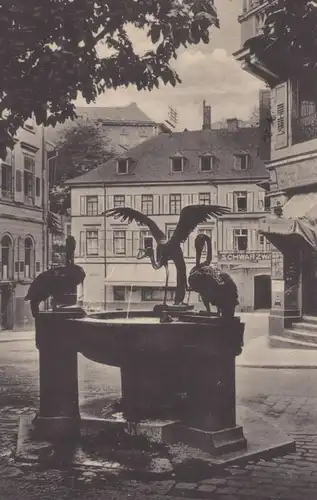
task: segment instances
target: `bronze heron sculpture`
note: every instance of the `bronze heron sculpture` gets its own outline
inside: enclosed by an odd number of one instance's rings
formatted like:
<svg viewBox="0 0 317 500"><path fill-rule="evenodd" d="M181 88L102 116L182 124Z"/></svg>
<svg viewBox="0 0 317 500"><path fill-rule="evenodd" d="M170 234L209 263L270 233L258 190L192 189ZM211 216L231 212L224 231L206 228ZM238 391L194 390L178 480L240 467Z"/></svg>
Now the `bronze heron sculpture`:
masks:
<svg viewBox="0 0 317 500"><path fill-rule="evenodd" d="M208 313L210 313L210 304L217 306L217 314L226 317L234 317L235 308L238 303L238 295L237 286L229 274L220 271L216 268L210 265L212 260L212 246L210 237L204 234L200 234L195 238L196 258L196 265L190 272L188 280L191 289L199 293ZM207 255L205 262L200 262L203 248L207 244Z"/></svg>
<svg viewBox="0 0 317 500"><path fill-rule="evenodd" d="M154 254L154 250L149 246L141 250L139 258L150 257L153 269L159 269L164 266L167 274L166 278L165 295L164 304L166 299L166 291L168 280L168 263L171 259L174 263L177 271L177 283L174 301L175 305L183 305L185 295L187 287L187 282L186 267L181 246L200 223L205 222L212 217L221 216L231 211L229 208L217 205L188 205L181 210L178 222L171 238L167 240L166 235L151 218L137 210L127 207L120 207L107 210L103 213L107 217L113 217L129 223L135 221L140 224L149 228L150 232L157 244L156 255L156 260Z"/></svg>

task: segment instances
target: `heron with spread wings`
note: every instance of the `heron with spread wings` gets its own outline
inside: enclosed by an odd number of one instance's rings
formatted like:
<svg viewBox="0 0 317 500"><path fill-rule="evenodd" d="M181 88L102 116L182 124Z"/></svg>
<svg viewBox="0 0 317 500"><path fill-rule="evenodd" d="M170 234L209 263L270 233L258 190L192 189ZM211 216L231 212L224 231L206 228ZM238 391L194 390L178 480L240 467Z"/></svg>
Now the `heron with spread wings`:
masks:
<svg viewBox="0 0 317 500"><path fill-rule="evenodd" d="M166 285L168 281L168 263L171 259L174 263L177 271L177 281L175 297L175 305L179 305L183 304L184 299L187 287L187 280L186 267L181 246L200 223L205 222L212 217L221 216L231 211L229 208L217 205L189 205L182 209L180 215L179 220L171 238L167 240L166 235L151 218L137 210L127 207L120 207L107 210L103 213L107 217L113 217L122 221L130 223L134 221L149 228L151 234L155 240L157 245L156 256L155 260L153 248L148 246L144 249L142 249L139 258L150 257L153 269L159 269L164 266L167 274ZM165 295L164 304L166 299L166 293Z"/></svg>

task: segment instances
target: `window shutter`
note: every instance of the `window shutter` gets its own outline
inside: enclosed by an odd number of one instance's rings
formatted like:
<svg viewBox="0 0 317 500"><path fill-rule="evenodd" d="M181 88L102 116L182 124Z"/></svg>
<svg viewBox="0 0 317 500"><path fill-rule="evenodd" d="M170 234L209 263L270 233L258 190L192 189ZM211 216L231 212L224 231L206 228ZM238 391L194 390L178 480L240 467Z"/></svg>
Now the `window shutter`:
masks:
<svg viewBox="0 0 317 500"><path fill-rule="evenodd" d="M141 195L135 195L134 198L134 206L135 210L141 211Z"/></svg>
<svg viewBox="0 0 317 500"><path fill-rule="evenodd" d="M104 257L104 239L103 234L104 236L104 231L99 230L98 233L98 256L103 257Z"/></svg>
<svg viewBox="0 0 317 500"><path fill-rule="evenodd" d="M169 212L169 195L163 195L163 214L168 214Z"/></svg>
<svg viewBox="0 0 317 500"><path fill-rule="evenodd" d="M98 215L101 215L103 213L104 209L104 197L102 196L98 196Z"/></svg>
<svg viewBox="0 0 317 500"><path fill-rule="evenodd" d="M264 211L265 207L265 191L263 190L259 190L258 193L258 210L260 211Z"/></svg>
<svg viewBox="0 0 317 500"><path fill-rule="evenodd" d="M259 155L261 160L270 160L271 140L271 90L267 89L260 89L259 110L259 118L260 136Z"/></svg>
<svg viewBox="0 0 317 500"><path fill-rule="evenodd" d="M159 195L154 195L153 202L153 210L154 214L159 214L160 212L159 200L160 201Z"/></svg>
<svg viewBox="0 0 317 500"><path fill-rule="evenodd" d="M182 207L184 207L188 205L190 205L190 195L188 194L183 194L182 199Z"/></svg>
<svg viewBox="0 0 317 500"><path fill-rule="evenodd" d="M248 192L247 195L247 212L254 212L254 193L252 192Z"/></svg>
<svg viewBox="0 0 317 500"><path fill-rule="evenodd" d="M114 208L114 196L112 195L107 195L106 198L106 204L107 210Z"/></svg>
<svg viewBox="0 0 317 500"><path fill-rule="evenodd" d="M275 119L275 149L283 148L288 146L288 113L287 98L288 94L287 89L287 82L286 82L276 87L275 92L276 92Z"/></svg>
<svg viewBox="0 0 317 500"><path fill-rule="evenodd" d="M140 246L140 240L139 231L132 231L132 249L133 257L136 257L138 251Z"/></svg>
<svg viewBox="0 0 317 500"><path fill-rule="evenodd" d="M85 256L85 233L86 235L85 231L81 231L80 233L80 237L79 254L81 256Z"/></svg>
<svg viewBox="0 0 317 500"><path fill-rule="evenodd" d="M126 195L125 198L125 206L128 207L132 208L132 196L130 195Z"/></svg>
<svg viewBox="0 0 317 500"><path fill-rule="evenodd" d="M253 250L255 251L259 249L258 246L258 230L256 229L252 229L251 232L251 250Z"/></svg>
<svg viewBox="0 0 317 500"><path fill-rule="evenodd" d="M80 196L80 215L85 215L86 213L86 206L84 205L86 205L85 201L86 203L86 197L84 196Z"/></svg>
<svg viewBox="0 0 317 500"><path fill-rule="evenodd" d="M191 204L198 204L199 200L198 193L192 193L191 198Z"/></svg>
<svg viewBox="0 0 317 500"><path fill-rule="evenodd" d="M234 210L233 203L233 192L230 192L226 194L226 203L227 207L231 209L232 210Z"/></svg>
<svg viewBox="0 0 317 500"><path fill-rule="evenodd" d="M233 233L234 235L234 230L230 228L226 230L226 250L228 251L232 251L234 247L234 240Z"/></svg>
<svg viewBox="0 0 317 500"><path fill-rule="evenodd" d="M106 242L106 257L113 255L113 231L109 230L105 232Z"/></svg>
<svg viewBox="0 0 317 500"><path fill-rule="evenodd" d="M22 174L21 170L16 170L16 190L17 192L21 192L22 190Z"/></svg>
<svg viewBox="0 0 317 500"><path fill-rule="evenodd" d="M128 257L132 257L133 255L133 243L132 238L133 238L131 229L125 232L126 244L126 254Z"/></svg>

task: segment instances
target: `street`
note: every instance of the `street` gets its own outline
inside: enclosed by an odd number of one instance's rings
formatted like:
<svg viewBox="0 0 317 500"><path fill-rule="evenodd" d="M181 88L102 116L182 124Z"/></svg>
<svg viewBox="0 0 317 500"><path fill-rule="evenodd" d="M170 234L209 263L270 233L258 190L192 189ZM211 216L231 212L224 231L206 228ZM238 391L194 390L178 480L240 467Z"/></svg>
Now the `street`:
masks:
<svg viewBox="0 0 317 500"><path fill-rule="evenodd" d="M38 355L34 339L34 332L13 332L5 331L0 333L0 373L1 377L0 400L1 405L37 406L38 396ZM258 401L269 396L281 397L300 397L317 398L316 369L262 369L237 367L236 381L238 402ZM84 411L98 411L107 400L120 397L120 374L119 369L94 363L79 355L79 376L80 398L81 404ZM246 322L245 337L245 347L253 339L267 332L268 317L266 313L242 314L241 319Z"/></svg>

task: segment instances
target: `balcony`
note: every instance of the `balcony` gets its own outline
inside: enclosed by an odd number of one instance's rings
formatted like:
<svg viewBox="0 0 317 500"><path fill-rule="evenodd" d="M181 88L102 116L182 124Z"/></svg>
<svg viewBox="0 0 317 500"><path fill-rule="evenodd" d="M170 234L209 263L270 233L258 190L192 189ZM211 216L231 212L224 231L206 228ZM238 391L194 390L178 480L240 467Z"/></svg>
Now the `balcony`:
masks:
<svg viewBox="0 0 317 500"><path fill-rule="evenodd" d="M296 144L308 141L317 138L317 112L310 115L298 118L293 118L292 123L292 143Z"/></svg>
<svg viewBox="0 0 317 500"><path fill-rule="evenodd" d="M280 60L276 62L276 53L272 50L263 50L263 43L257 39L262 33L267 15L267 8L273 0L245 0L244 5L243 12L238 19L241 26L241 49L233 54L237 60L241 63L242 69L252 74L258 78L273 86L284 78L280 75L280 71L284 71L283 65ZM250 48L248 42L252 41L252 49Z"/></svg>

